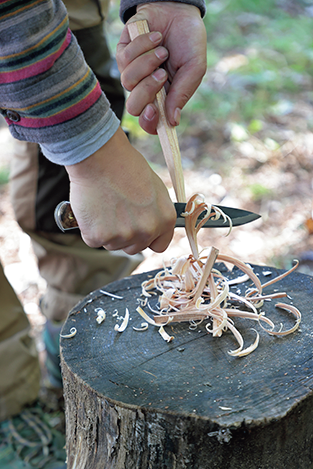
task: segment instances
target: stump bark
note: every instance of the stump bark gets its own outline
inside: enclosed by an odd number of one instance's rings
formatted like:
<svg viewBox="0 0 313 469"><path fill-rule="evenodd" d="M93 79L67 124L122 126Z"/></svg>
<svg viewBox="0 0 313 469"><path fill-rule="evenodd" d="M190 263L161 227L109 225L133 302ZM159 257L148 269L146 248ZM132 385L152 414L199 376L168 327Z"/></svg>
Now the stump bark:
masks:
<svg viewBox="0 0 313 469"><path fill-rule="evenodd" d="M64 335L74 326L78 331L74 338L61 340L61 361L64 386L67 438L68 469L286 469L308 469L313 467L313 318L313 278L296 272L266 289L267 294L274 291L287 291L291 299L279 299L295 306L303 313L299 331L280 339L269 335L256 323L246 320L235 321L247 345L254 341L255 333L251 328L257 329L260 334L260 345L252 354L242 358L231 357L227 352L238 347L229 331L219 339L207 334L203 325L191 331L186 323L167 326L168 332L175 337L171 343L164 342L154 325L143 332L134 331L133 326L139 327L142 319L136 311L142 281L155 273L151 272L129 277L90 294L71 311L63 328ZM295 321L288 313L276 309L273 300L264 304L263 311L276 323L283 323L288 327ZM282 273L274 268L253 266L262 283ZM114 330L115 324L121 322L116 315L124 316L127 306L131 319L127 328L122 334ZM101 325L96 322L98 307L106 311L106 319ZM231 288L244 292L251 282ZM104 291L123 297L119 299L107 296ZM234 268L229 277L241 275ZM226 271L226 267L218 265L219 269Z"/></svg>

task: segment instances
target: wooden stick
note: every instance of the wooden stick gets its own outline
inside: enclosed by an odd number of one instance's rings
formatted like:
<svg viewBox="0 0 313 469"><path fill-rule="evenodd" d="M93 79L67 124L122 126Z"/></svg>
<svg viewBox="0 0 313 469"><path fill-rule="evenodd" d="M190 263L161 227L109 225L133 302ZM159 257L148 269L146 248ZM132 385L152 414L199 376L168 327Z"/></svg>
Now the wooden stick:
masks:
<svg viewBox="0 0 313 469"><path fill-rule="evenodd" d="M184 179L181 161L181 156L177 137L176 128L170 125L166 117L165 108L165 104L166 94L164 86L156 95L155 104L159 110L160 117L157 131L164 156L167 165L178 202L186 202ZM132 41L138 36L149 32L149 27L146 19L128 24L128 30Z"/></svg>
<svg viewBox="0 0 313 469"><path fill-rule="evenodd" d="M196 302L199 297L201 296L204 289L206 285L207 281L208 278L219 253L218 249L212 246L210 252L209 256L207 258L200 282L198 283L194 296L194 301Z"/></svg>

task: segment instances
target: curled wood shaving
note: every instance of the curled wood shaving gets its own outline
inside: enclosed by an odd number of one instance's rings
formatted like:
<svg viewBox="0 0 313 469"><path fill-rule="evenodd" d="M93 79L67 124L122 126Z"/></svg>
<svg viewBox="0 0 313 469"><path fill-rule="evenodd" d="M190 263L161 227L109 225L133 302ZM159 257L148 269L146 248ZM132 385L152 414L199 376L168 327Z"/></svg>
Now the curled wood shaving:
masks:
<svg viewBox="0 0 313 469"><path fill-rule="evenodd" d="M175 338L173 337L168 335L166 331L164 329L163 325L158 325L154 320L149 317L141 307L137 307L137 312L149 323L155 326L158 326L159 328L158 332L159 332L162 337L165 341L170 342ZM169 319L166 323L170 322L170 317Z"/></svg>
<svg viewBox="0 0 313 469"><path fill-rule="evenodd" d="M234 351L229 351L228 353L233 356L241 357L245 356L249 354L257 348L259 343L259 333L256 331L255 331L257 336L253 344L252 344L248 347L244 349L242 348L243 346L243 342L240 346L239 349L238 349Z"/></svg>
<svg viewBox="0 0 313 469"><path fill-rule="evenodd" d="M114 330L121 333L122 332L127 328L129 320L129 311L127 307L126 310L125 315L123 321L120 325L116 324L114 328Z"/></svg>
<svg viewBox="0 0 313 469"><path fill-rule="evenodd" d="M141 307L137 307L137 312L139 312L139 313L148 323L153 325L157 325L155 321L149 317Z"/></svg>
<svg viewBox="0 0 313 469"><path fill-rule="evenodd" d="M283 303L277 303L274 307L282 309L291 313L296 317L296 321L295 325L291 328L285 331L276 331L264 329L267 332L271 335L280 336L284 336L289 334L292 333L297 330L300 324L301 320L301 312L295 307L294 306Z"/></svg>
<svg viewBox="0 0 313 469"><path fill-rule="evenodd" d="M101 308L97 308L96 307L95 312L97 312L97 316L96 320L98 324L100 324L105 320L106 316L106 315L105 311Z"/></svg>
<svg viewBox="0 0 313 469"><path fill-rule="evenodd" d="M262 293L266 287L284 278L297 268L298 263L288 271L262 285L260 279L254 272L251 266L231 256L220 254L214 246L198 253L197 234L202 225L211 215L212 206L208 206L200 195L196 194L186 203L185 221L186 233L189 241L192 254L171 260L171 267L165 267L152 278L142 283L142 296L146 298L158 292L159 296L159 309L154 311L154 319L150 318L140 306L136 310L150 324L159 327L159 333L168 341L174 339L164 331L163 326L169 323L182 322L189 322L191 328L195 328L204 321L206 330L215 337L220 337L227 329L233 334L239 346L236 350L229 351L230 356L241 357L248 355L258 347L260 338L258 331L255 340L250 346L245 348L242 336L234 324L235 318L243 318L257 321L265 332L275 336L282 336L294 332L299 326L301 319L301 314L295 307L279 302L276 307L286 310L295 316L296 322L293 327L285 331L275 331L275 324L264 313L259 311L265 301L288 296L284 291L271 294ZM228 281L226 277L214 267L215 261L233 264L245 274L233 280ZM244 296L236 294L230 291L231 285L251 279L253 286L246 291ZM205 211L204 219L198 224L198 216ZM239 305L244 305L249 311L243 311ZM218 210L216 217L225 216ZM265 328L264 323L269 327Z"/></svg>
<svg viewBox="0 0 313 469"><path fill-rule="evenodd" d="M70 333L66 335L64 335L60 334L60 337L63 338L71 338L75 336L77 332L77 329L74 327L73 326L70 330Z"/></svg>
<svg viewBox="0 0 313 469"><path fill-rule="evenodd" d="M136 327L133 326L133 330L138 331L144 331L148 329L148 324L147 322L143 322L142 321L141 326L140 328Z"/></svg>
<svg viewBox="0 0 313 469"><path fill-rule="evenodd" d="M169 335L165 330L163 326L161 326L158 331L159 333L166 342L171 342L174 338L174 337Z"/></svg>

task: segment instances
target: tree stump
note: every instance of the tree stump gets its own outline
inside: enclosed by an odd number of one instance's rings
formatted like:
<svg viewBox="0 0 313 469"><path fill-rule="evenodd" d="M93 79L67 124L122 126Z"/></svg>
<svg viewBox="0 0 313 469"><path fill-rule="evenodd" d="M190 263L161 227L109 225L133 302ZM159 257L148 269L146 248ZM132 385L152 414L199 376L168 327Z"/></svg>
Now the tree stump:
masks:
<svg viewBox="0 0 313 469"><path fill-rule="evenodd" d="M155 272L126 277L90 294L71 311L61 333L66 335L73 326L78 330L74 338L61 340L61 359L64 387L67 435L68 469L212 469L308 469L313 467L313 278L296 272L267 288L265 292L286 291L290 297L282 300L297 307L303 313L299 330L288 336L279 338L268 335L257 323L247 320L236 320L236 324L248 346L255 338L254 327L260 334L260 346L250 355L240 358L231 357L227 352L238 348L230 331L225 333L219 338L214 338L206 332L203 325L192 331L187 323L168 325L167 330L175 337L171 343L164 342L154 325L143 332L134 331L133 326L140 327L142 319L136 311L141 291L141 283ZM262 310L276 323L282 322L287 327L294 323L294 317L275 308L276 300L266 302ZM253 266L262 283L283 272L274 268ZM129 310L131 319L125 331L121 333L114 330L115 323L120 323L114 313L124 317L126 306ZM96 320L98 307L106 311L106 320L99 325ZM243 291L249 286L248 282L231 288ZM119 299L106 296L104 290L124 298ZM236 267L228 277L239 276ZM228 270L219 264L218 269Z"/></svg>

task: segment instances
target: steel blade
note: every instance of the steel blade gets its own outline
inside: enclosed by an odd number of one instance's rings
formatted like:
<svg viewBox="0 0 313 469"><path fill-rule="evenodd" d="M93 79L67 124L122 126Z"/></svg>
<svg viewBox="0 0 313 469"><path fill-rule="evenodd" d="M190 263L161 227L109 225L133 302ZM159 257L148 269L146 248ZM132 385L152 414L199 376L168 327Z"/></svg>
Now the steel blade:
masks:
<svg viewBox="0 0 313 469"><path fill-rule="evenodd" d="M261 217L260 215L253 212L236 208L222 206L220 205L216 205L219 209L223 211L232 221L232 226L237 226L245 224L253 221ZM210 218L202 227L211 228L224 227L226 228L231 226L228 220L225 221L222 216L218 219ZM185 227L185 219L180 215L185 211L186 203L174 203L177 214L177 218L176 222L175 227ZM198 218L199 221L204 217L206 212L203 212ZM210 213L214 213L213 209Z"/></svg>

